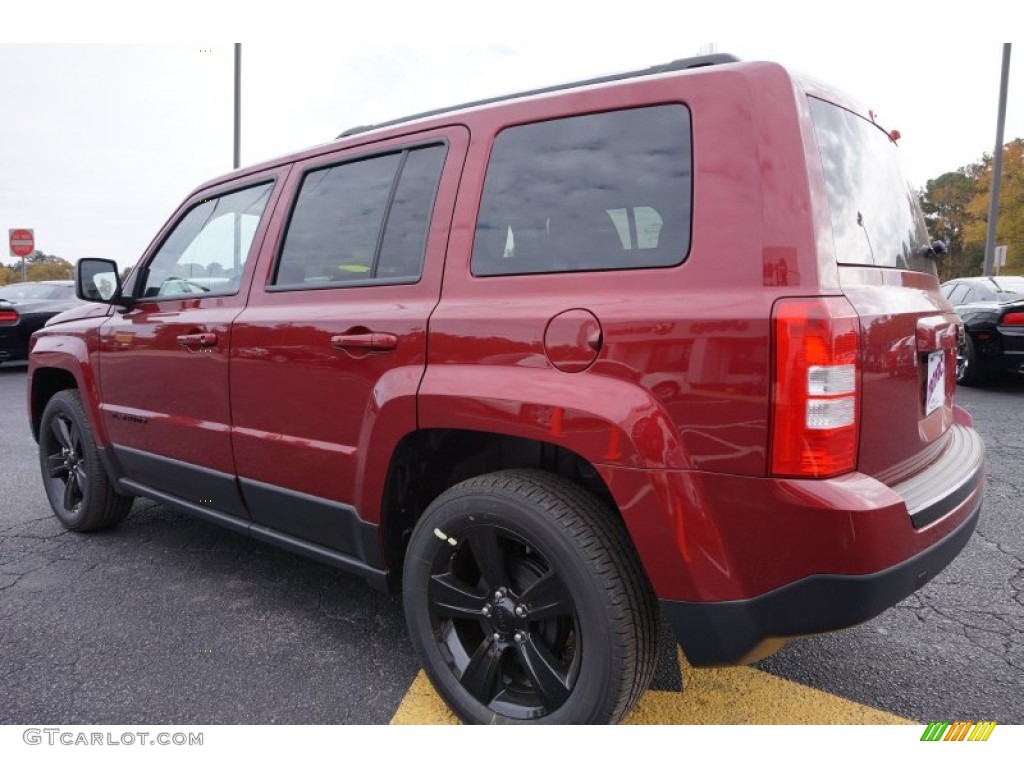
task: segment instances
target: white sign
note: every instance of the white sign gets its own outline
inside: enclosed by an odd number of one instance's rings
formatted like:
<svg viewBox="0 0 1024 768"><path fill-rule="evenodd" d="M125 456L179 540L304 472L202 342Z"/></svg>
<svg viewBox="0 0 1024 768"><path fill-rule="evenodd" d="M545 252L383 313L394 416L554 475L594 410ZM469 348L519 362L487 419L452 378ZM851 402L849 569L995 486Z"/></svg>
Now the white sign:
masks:
<svg viewBox="0 0 1024 768"><path fill-rule="evenodd" d="M1006 262L1008 247L1007 245L999 245L994 247L994 266L999 267L1006 267Z"/></svg>

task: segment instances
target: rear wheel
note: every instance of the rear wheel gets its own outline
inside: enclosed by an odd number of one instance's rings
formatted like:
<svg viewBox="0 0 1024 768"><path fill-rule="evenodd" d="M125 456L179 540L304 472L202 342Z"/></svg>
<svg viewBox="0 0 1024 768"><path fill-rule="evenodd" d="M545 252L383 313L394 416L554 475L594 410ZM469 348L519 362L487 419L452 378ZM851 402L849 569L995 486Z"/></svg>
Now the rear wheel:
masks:
<svg viewBox="0 0 1024 768"><path fill-rule="evenodd" d="M43 480L51 506L61 523L67 528L78 531L97 530L115 525L128 514L134 498L120 494L115 491L102 465L92 432L77 390L69 389L57 393L48 402L42 416L39 435L39 455Z"/></svg>
<svg viewBox="0 0 1024 768"><path fill-rule="evenodd" d="M425 669L440 695L464 721L472 723L614 723L626 715L649 684L657 657L657 605L623 525L615 512L577 485L555 475L535 470L505 470L469 480L450 488L428 507L411 538L404 571L404 605L410 632Z"/></svg>
<svg viewBox="0 0 1024 768"><path fill-rule="evenodd" d="M984 383L988 378L985 371L979 366L975 344L969 334L965 333L957 351L957 362L956 379L958 384L969 386L978 386Z"/></svg>

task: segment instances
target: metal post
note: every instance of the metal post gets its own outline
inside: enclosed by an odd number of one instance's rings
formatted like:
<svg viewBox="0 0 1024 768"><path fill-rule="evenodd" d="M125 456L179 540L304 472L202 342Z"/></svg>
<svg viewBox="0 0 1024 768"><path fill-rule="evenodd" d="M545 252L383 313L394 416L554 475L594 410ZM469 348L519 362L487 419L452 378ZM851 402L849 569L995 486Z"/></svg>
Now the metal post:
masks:
<svg viewBox="0 0 1024 768"><path fill-rule="evenodd" d="M238 169L240 165L240 119L241 43L235 43L234 48L234 143L233 168ZM234 217L233 279L239 280L241 276L241 227L241 213L235 212Z"/></svg>
<svg viewBox="0 0 1024 768"><path fill-rule="evenodd" d="M988 217L983 275L991 276L993 268L997 221L998 217L1004 130L1008 84L1009 67L1011 47L1011 43L1004 43L1003 48L1000 91L995 151L993 161L993 176Z"/></svg>
<svg viewBox="0 0 1024 768"><path fill-rule="evenodd" d="M240 165L240 90L241 76L240 72L241 64L241 43L234 43L234 143L233 168L237 169Z"/></svg>

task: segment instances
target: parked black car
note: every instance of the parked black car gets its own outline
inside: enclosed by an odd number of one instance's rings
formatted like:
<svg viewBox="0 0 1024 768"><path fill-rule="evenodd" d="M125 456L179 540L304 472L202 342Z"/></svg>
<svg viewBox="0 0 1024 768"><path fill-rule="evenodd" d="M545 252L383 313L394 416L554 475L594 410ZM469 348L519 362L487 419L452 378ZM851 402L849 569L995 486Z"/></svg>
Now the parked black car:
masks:
<svg viewBox="0 0 1024 768"><path fill-rule="evenodd" d="M940 289L963 320L966 332L959 347L957 370L957 383L974 386L984 383L994 372L1024 372L1024 277L1017 276L959 278L943 284Z"/></svg>
<svg viewBox="0 0 1024 768"><path fill-rule="evenodd" d="M32 333L41 328L49 319L62 312L83 304L75 295L74 282L70 280L17 283L0 287L0 363L27 359L29 341Z"/></svg>

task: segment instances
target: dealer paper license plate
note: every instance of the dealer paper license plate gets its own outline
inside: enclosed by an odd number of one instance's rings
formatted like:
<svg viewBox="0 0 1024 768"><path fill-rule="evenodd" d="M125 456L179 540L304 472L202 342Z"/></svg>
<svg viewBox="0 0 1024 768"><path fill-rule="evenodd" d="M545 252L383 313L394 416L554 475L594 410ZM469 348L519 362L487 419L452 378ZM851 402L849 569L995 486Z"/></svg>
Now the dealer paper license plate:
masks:
<svg viewBox="0 0 1024 768"><path fill-rule="evenodd" d="M925 415L927 416L942 405L945 399L946 383L945 351L939 350L930 352L928 358L927 382L925 398Z"/></svg>

